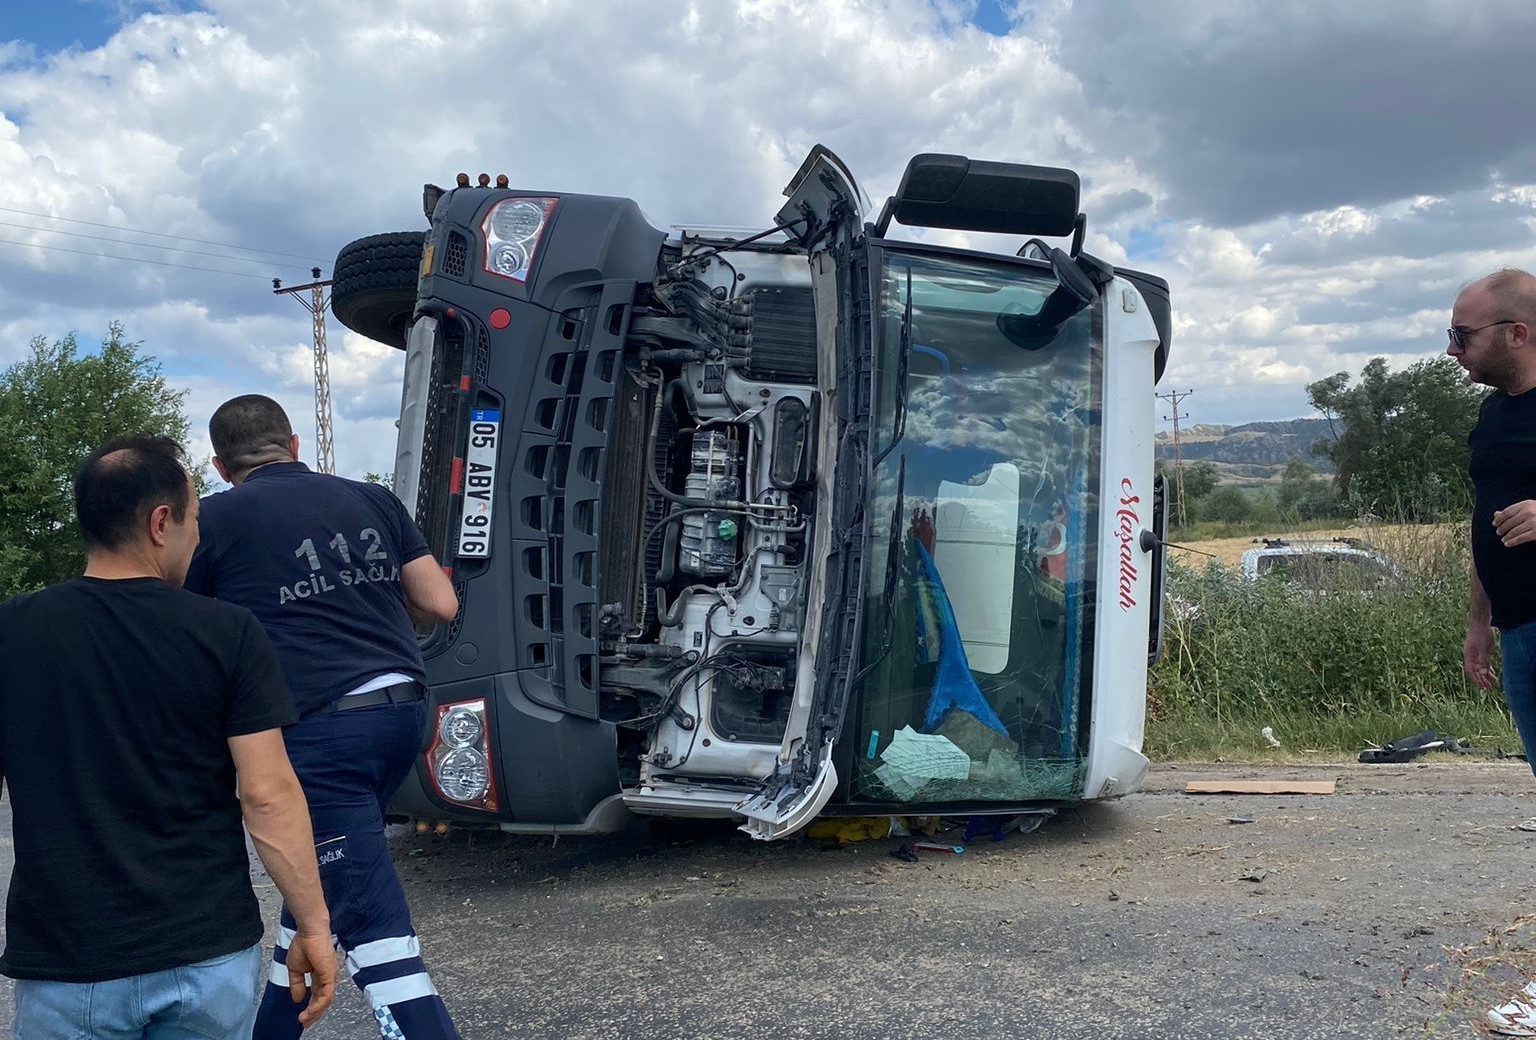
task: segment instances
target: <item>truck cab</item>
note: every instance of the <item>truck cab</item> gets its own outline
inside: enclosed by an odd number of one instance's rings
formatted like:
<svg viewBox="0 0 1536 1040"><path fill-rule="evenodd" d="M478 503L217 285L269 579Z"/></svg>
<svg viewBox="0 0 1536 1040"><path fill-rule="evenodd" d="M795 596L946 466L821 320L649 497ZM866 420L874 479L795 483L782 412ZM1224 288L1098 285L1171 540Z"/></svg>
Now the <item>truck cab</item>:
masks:
<svg viewBox="0 0 1536 1040"><path fill-rule="evenodd" d="M732 818L758 839L785 837L823 813L1018 813L1130 792L1142 784L1146 670L1160 643L1163 495L1153 476L1153 388L1166 362L1171 327L1167 283L1083 254L1078 178L1072 171L922 154L877 216L838 157L818 146L793 178L771 228L757 233L652 227L632 200L478 183L425 191L430 231L364 238L338 256L333 308L345 325L405 350L395 486L459 591L459 617L420 634L436 722L429 746L394 808L417 818L530 832L589 833L615 829L631 814ZM989 253L897 238L892 225L1017 235L1017 254ZM1040 238L1073 236L1070 252Z"/></svg>

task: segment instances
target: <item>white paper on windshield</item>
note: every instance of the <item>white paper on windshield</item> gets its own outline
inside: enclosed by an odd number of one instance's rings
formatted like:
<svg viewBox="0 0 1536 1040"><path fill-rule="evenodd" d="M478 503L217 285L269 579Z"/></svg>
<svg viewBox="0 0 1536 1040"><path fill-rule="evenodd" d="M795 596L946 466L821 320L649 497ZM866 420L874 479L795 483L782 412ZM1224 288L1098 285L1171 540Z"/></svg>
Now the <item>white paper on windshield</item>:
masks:
<svg viewBox="0 0 1536 1040"><path fill-rule="evenodd" d="M908 780L947 779L967 779L970 773L971 763L970 757L945 736L934 734L919 734L909 726L898 731L881 755L881 760Z"/></svg>

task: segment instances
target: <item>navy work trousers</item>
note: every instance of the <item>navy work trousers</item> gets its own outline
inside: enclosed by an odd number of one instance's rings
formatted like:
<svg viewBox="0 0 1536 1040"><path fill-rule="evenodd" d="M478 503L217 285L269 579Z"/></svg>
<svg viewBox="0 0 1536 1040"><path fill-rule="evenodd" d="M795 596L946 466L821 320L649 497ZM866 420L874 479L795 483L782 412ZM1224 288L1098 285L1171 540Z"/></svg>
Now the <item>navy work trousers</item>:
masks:
<svg viewBox="0 0 1536 1040"><path fill-rule="evenodd" d="M284 730L286 749L305 794L313 824L320 875L335 937L345 954L347 972L369 1001L384 1040L435 1040L458 1037L455 1028L426 971L408 907L385 840L383 814L391 797L409 774L425 738L426 703L418 701L315 714ZM284 906L270 976L257 1017L254 1040L293 1040L300 1036L299 1010L289 994L286 961L295 922Z"/></svg>

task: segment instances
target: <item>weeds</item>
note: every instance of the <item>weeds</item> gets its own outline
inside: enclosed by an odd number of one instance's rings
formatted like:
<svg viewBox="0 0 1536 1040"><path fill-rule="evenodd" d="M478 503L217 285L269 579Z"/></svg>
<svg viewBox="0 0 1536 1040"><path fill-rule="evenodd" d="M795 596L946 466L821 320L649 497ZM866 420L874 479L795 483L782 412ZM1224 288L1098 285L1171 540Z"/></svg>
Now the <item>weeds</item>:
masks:
<svg viewBox="0 0 1536 1040"><path fill-rule="evenodd" d="M1196 542L1211 539L1254 536L1271 531L1276 527L1274 521L1241 520L1237 521L1199 520L1184 526L1173 526L1168 535L1169 541L1177 543ZM1329 517L1309 520L1291 520L1283 525L1288 532L1300 533L1332 530L1354 522L1354 518Z"/></svg>
<svg viewBox="0 0 1536 1040"><path fill-rule="evenodd" d="M1447 947L1445 965L1428 965L1420 978L1411 971L1404 971L1403 986L1410 995L1433 1008L1425 1024L1425 1036L1441 1036L1445 1028L1473 1020L1477 1034L1493 1035L1481 1020L1486 1009L1497 1006L1519 994L1524 984L1536 977L1536 914L1517 918L1507 926L1493 929L1480 941L1459 947Z"/></svg>
<svg viewBox="0 0 1536 1040"><path fill-rule="evenodd" d="M1357 571L1329 575L1301 587L1273 575L1252 581L1217 563L1203 569L1171 564L1164 653L1149 679L1148 749L1155 758L1197 758L1226 753L1251 755L1268 747L1259 730L1268 725L1287 751L1352 752L1427 728L1470 740L1476 748L1515 750L1519 745L1498 692L1472 688L1461 670L1461 647L1465 632L1468 554L1466 526L1392 528L1372 543L1400 564L1404 572L1391 578Z"/></svg>

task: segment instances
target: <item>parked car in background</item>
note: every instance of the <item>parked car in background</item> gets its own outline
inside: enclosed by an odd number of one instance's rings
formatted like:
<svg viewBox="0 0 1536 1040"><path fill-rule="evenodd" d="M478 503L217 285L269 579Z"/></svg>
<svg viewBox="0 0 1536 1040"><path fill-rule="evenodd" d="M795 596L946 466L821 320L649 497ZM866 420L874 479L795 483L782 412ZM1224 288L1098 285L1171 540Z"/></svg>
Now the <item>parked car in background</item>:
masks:
<svg viewBox="0 0 1536 1040"><path fill-rule="evenodd" d="M1357 538L1342 537L1326 540L1290 540L1274 538L1256 539L1262 547L1247 550L1242 554L1239 565L1239 575L1247 580L1275 579L1309 592L1357 588L1361 591L1372 591L1398 583L1405 578L1405 572L1389 555Z"/></svg>

